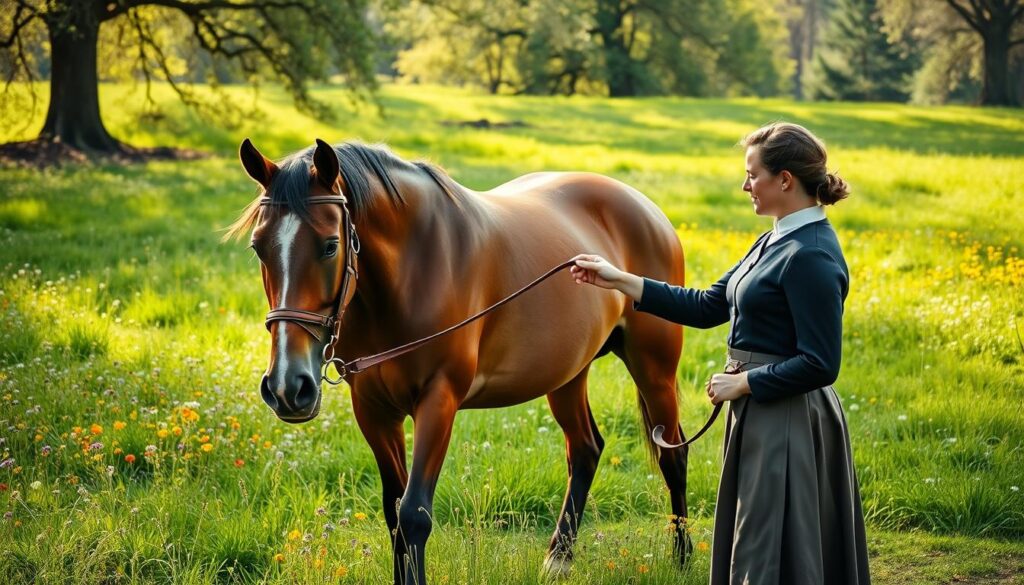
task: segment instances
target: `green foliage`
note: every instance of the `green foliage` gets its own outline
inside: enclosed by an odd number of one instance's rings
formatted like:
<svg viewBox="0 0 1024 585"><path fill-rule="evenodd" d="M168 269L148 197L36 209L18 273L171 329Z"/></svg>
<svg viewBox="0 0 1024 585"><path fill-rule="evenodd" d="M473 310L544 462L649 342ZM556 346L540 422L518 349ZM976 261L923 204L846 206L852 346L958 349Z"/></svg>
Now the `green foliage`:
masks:
<svg viewBox="0 0 1024 585"><path fill-rule="evenodd" d="M790 66L781 46L785 34L775 13L750 0L716 0L712 2L628 0L574 0L570 2L549 0L500 0L496 1L462 0L455 2L414 2L394 8L384 26L390 38L404 40L409 46L399 52L395 67L406 80L434 83L473 84L485 87L491 93L565 94L596 93L618 96L657 94L712 95L777 95Z"/></svg>
<svg viewBox="0 0 1024 585"><path fill-rule="evenodd" d="M819 99L871 101L905 101L910 93L910 78L917 66L918 57L907 45L891 42L883 29L883 19L875 0L839 0L832 12L829 25L822 41L822 47L815 62L816 70L811 95Z"/></svg>
<svg viewBox="0 0 1024 585"><path fill-rule="evenodd" d="M535 169L579 169L606 173L639 188L665 211L685 247L689 285L705 287L722 274L770 222L753 214L740 187L743 165L736 139L764 122L783 118L808 125L829 143L830 163L853 185L853 197L829 210L853 273L846 309L843 368L836 386L846 410L862 490L874 581L893 584L993 580L1024 572L1022 417L1024 244L1017 181L1024 114L1014 110L761 100L627 99L485 96L450 88L383 87L386 116L346 103L341 88L314 88L316 98L337 105L337 127L296 112L286 91L270 87L261 94L261 115L232 130L207 123L177 104L173 91L157 84L153 95L168 113L164 119L141 118L128 86L104 85L101 94L112 130L140 145L172 143L216 152L214 159L127 167L87 166L44 171L0 170L0 421L0 460L15 459L0 471L0 507L12 517L0 520L0 582L231 582L320 583L330 580L376 583L388 578L390 562L376 467L354 423L345 387L325 387L323 414L309 425L285 426L261 403L256 386L269 352L258 263L242 245L219 243L221 231L255 195L234 154L243 135L276 157L311 143L313 138L385 140L405 157L430 156L462 183L481 190ZM542 399L510 408L459 413L438 490L428 570L437 583L535 583L565 487L564 442ZM706 583L715 492L720 471L722 424L689 451L689 503L698 547L693 565L681 572L670 564L666 493L657 469L647 463L635 414L635 390L622 364L610 355L595 362L589 388L595 418L607 442L584 522L574 572L567 583ZM688 331L679 373L683 429L697 428L711 408L700 390L708 374L721 369L725 327ZM530 127L488 131L439 125L455 117L525 120ZM242 100L244 88L225 89Z"/></svg>

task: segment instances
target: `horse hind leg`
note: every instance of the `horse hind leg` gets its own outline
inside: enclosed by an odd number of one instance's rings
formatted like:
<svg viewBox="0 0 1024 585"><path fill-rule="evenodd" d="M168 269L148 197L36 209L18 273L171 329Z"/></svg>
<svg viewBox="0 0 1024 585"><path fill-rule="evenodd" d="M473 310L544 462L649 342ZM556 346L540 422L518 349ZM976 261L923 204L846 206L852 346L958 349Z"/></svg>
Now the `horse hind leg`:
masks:
<svg viewBox="0 0 1024 585"><path fill-rule="evenodd" d="M613 346L612 350L624 363L637 386L647 445L658 464L669 491L673 521L675 525L674 550L680 564L685 564L690 557L693 548L687 525L686 479L688 448L662 449L652 443L651 430L659 424L666 429L664 438L670 443L679 443L686 439L679 424L678 402L677 369L682 346L682 332L679 327L649 315L634 313L626 325L622 344Z"/></svg>
<svg viewBox="0 0 1024 585"><path fill-rule="evenodd" d="M593 417L587 395L588 364L576 377L547 396L553 416L565 434L568 475L568 485L563 503L544 563L544 572L547 576L556 577L567 576L572 562L572 548L578 534L578 529L604 444Z"/></svg>

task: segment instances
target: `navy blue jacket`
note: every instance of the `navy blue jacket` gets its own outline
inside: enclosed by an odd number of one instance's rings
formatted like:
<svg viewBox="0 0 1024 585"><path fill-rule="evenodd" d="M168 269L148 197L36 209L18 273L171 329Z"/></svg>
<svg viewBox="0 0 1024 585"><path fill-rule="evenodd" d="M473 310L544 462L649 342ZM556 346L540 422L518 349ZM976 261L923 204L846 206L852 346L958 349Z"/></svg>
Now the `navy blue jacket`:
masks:
<svg viewBox="0 0 1024 585"><path fill-rule="evenodd" d="M843 304L848 294L849 272L835 232L828 218L806 224L765 246L759 257L760 248L771 233L762 234L743 258L708 289L702 290L677 286L645 277L641 299L632 303L634 308L686 326L708 328L731 322L727 345L737 349L788 356L788 360L747 370L753 400L762 403L796 395L833 384L838 377L841 359Z"/></svg>

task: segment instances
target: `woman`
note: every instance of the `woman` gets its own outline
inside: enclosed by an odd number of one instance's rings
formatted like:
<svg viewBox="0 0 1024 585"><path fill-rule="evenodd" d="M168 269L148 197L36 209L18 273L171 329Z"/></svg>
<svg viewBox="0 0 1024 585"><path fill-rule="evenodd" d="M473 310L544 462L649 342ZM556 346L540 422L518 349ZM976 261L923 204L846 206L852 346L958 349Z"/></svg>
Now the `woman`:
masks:
<svg viewBox="0 0 1024 585"><path fill-rule="evenodd" d="M760 236L746 255L707 290L679 287L619 270L598 255L580 254L571 270L576 282L618 290L633 298L633 308L685 325L706 329L729 321L727 372L713 375L706 391L713 404L730 401L725 434L724 461L715 514L710 585L771 584L867 584L869 577L863 517L844 413L832 385L840 369L843 303L848 293L849 274L837 237L822 208L848 196L848 184L827 170L824 144L801 125L775 122L752 133L740 143L746 148L746 177L742 188L750 195L755 214L775 217L773 229Z"/></svg>

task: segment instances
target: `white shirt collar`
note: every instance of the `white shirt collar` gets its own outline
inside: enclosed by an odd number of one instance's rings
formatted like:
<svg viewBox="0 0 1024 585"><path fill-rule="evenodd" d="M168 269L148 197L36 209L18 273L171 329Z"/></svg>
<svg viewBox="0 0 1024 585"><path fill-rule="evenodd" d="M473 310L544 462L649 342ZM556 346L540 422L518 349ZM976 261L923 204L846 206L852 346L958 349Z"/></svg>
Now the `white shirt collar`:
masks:
<svg viewBox="0 0 1024 585"><path fill-rule="evenodd" d="M791 213L774 221L772 233L769 237L773 241L778 239L806 224L821 220L826 218L824 210L821 205L815 205Z"/></svg>

